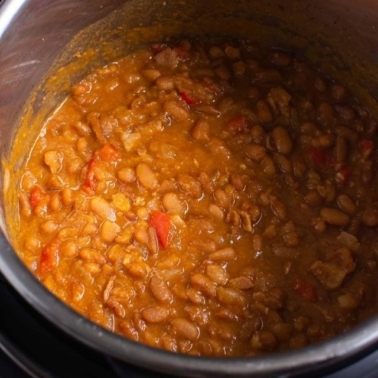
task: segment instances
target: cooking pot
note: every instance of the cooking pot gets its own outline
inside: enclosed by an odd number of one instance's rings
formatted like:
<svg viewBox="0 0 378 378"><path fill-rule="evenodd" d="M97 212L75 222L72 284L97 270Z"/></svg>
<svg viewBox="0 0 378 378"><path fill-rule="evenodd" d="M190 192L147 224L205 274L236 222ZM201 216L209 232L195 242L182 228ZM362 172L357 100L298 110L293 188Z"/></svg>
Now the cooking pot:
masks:
<svg viewBox="0 0 378 378"><path fill-rule="evenodd" d="M180 35L206 37L240 37L247 38L259 45L267 45L296 52L312 62L332 77L343 83L372 109L378 110L376 103L378 96L378 32L378 3L374 0L271 0L267 1L247 0L230 1L226 0L153 0L5 0L0 7L0 143L1 164L0 185L0 224L2 232L0 236L0 270L12 286L49 321L83 343L122 362L130 363L168 374L197 377L211 376L222 377L251 376L294 376L315 372L317 376L327 370L355 360L378 345L378 317L373 318L350 331L327 341L295 351L259 357L225 359L179 355L145 346L112 333L94 324L69 308L43 287L18 258L13 248L17 248L17 240L10 231L16 212L16 201L10 189L17 179L17 168L24 160L31 142L38 132L29 125L37 116L42 122L66 95L70 84L84 77L90 70L120 57L143 45Z"/></svg>

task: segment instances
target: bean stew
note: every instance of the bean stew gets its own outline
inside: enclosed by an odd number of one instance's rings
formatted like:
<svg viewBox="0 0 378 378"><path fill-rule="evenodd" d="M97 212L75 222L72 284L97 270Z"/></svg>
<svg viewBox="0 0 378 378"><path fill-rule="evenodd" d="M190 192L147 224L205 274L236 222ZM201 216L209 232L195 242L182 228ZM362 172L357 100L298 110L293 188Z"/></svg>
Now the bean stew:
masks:
<svg viewBox="0 0 378 378"><path fill-rule="evenodd" d="M17 190L19 202L19 220L17 225L18 253L27 266L49 290L79 313L109 330L148 345L174 352L206 356L250 356L298 348L330 338L347 330L377 312L378 194L377 171L377 122L366 107L355 99L344 86L329 79L294 54L278 50L262 51L247 41L216 43L183 40L170 43L158 43L96 70L72 88L70 94L43 126L23 169Z"/></svg>

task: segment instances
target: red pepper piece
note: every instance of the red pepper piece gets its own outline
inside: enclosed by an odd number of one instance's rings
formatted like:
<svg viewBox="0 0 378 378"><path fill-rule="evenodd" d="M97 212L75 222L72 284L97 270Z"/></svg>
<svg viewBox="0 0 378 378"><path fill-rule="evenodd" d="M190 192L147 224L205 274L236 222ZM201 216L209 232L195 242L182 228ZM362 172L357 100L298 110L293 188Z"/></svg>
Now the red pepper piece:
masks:
<svg viewBox="0 0 378 378"><path fill-rule="evenodd" d="M165 213L157 210L152 212L149 221L150 226L154 228L156 232L156 233L159 243L163 249L167 248L168 244L168 239L170 228L170 216Z"/></svg>
<svg viewBox="0 0 378 378"><path fill-rule="evenodd" d="M45 194L39 186L35 186L31 189L30 198L30 204L33 209L35 209L41 202Z"/></svg>
<svg viewBox="0 0 378 378"><path fill-rule="evenodd" d="M85 178L84 183L81 187L82 190L88 194L89 194L94 190L96 182L95 172L94 170L95 164L97 160L94 156L88 163L87 168L87 170Z"/></svg>
<svg viewBox="0 0 378 378"><path fill-rule="evenodd" d="M107 143L101 147L96 153L96 155L98 155L100 159L107 161L115 161L120 159L120 155L119 153L113 145L109 143Z"/></svg>
<svg viewBox="0 0 378 378"><path fill-rule="evenodd" d="M360 140L358 145L360 153L362 156L362 157L366 159L367 158L370 156L374 149L374 144L371 140L363 139L361 140Z"/></svg>
<svg viewBox="0 0 378 378"><path fill-rule="evenodd" d="M95 174L95 170L96 162L102 160L102 161L113 162L119 160L121 156L114 146L109 143L107 143L97 150L94 155L90 160L87 165L87 169L86 174L83 185L80 188L88 194L89 194L95 189L96 179Z"/></svg>
<svg viewBox="0 0 378 378"><path fill-rule="evenodd" d="M247 131L248 127L248 121L246 117L242 115L240 115L228 121L226 126L227 126L228 129L234 133L239 133Z"/></svg>
<svg viewBox="0 0 378 378"><path fill-rule="evenodd" d="M44 246L41 252L39 264L39 271L43 274L48 272L49 271L58 264L60 242L56 240L55 240L50 243Z"/></svg>
<svg viewBox="0 0 378 378"><path fill-rule="evenodd" d="M182 91L178 93L183 100L184 100L186 104L190 105L197 104L198 102L198 101L187 93Z"/></svg>
<svg viewBox="0 0 378 378"><path fill-rule="evenodd" d="M324 150L316 147L310 147L307 152L309 158L313 163L322 165L326 163L326 154Z"/></svg>
<svg viewBox="0 0 378 378"><path fill-rule="evenodd" d="M304 299L312 302L316 302L317 300L317 295L316 290L313 284L302 278L298 278L295 283L294 290Z"/></svg>
<svg viewBox="0 0 378 378"><path fill-rule="evenodd" d="M359 146L360 150L364 151L365 150L369 150L374 148L374 144L371 140L363 139L359 141Z"/></svg>

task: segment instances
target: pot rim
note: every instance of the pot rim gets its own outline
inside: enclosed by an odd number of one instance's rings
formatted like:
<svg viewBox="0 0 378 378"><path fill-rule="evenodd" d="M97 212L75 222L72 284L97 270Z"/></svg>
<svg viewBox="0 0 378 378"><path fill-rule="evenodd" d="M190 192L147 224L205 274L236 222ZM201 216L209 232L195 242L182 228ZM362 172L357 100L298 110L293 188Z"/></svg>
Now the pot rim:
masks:
<svg viewBox="0 0 378 378"><path fill-rule="evenodd" d="M173 353L145 345L128 339L107 330L85 318L49 292L27 268L12 248L6 236L6 228L0 219L0 249L0 270L7 280L24 299L45 318L75 339L100 352L124 362L172 375L201 376L215 375L219 377L252 376L271 376L276 373L286 377L292 373L304 373L311 370L329 369L338 364L347 363L349 359L356 359L378 344L378 316L373 317L350 330L329 340L293 351L253 357L228 358L212 357L199 357ZM0 19L8 22L0 22L0 38L27 0L5 1L0 7Z"/></svg>

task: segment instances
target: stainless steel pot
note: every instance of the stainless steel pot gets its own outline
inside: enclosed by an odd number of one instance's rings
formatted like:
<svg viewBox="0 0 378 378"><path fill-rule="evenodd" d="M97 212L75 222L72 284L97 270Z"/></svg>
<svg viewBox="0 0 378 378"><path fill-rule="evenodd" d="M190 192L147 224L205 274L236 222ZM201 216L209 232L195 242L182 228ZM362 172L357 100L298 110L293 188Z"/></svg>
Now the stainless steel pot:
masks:
<svg viewBox="0 0 378 378"><path fill-rule="evenodd" d="M256 42L294 50L312 61L332 76L344 83L372 108L377 110L378 88L378 23L378 3L374 0L271 0L267 1L247 0L230 1L224 0L203 1L165 0L4 0L0 7L0 145L1 163L0 186L0 222L2 233L0 237L0 269L9 282L26 300L49 320L82 343L122 361L169 374L198 377L275 376L283 377L321 371L357 358L378 345L378 316L350 331L329 341L296 351L262 357L222 359L178 355L144 346L111 333L85 319L70 309L46 290L24 266L12 249L17 245L17 238L11 239L9 227L17 213L12 208L15 201L9 193L10 178L16 177L17 167L27 153L34 132L26 121L34 118L38 112L46 117L52 109L66 94L67 84L83 77L91 68L117 58L143 44L180 34L246 37ZM11 158L14 164L9 164L16 133L25 152ZM90 48L96 57L94 63L87 66L84 52Z"/></svg>

